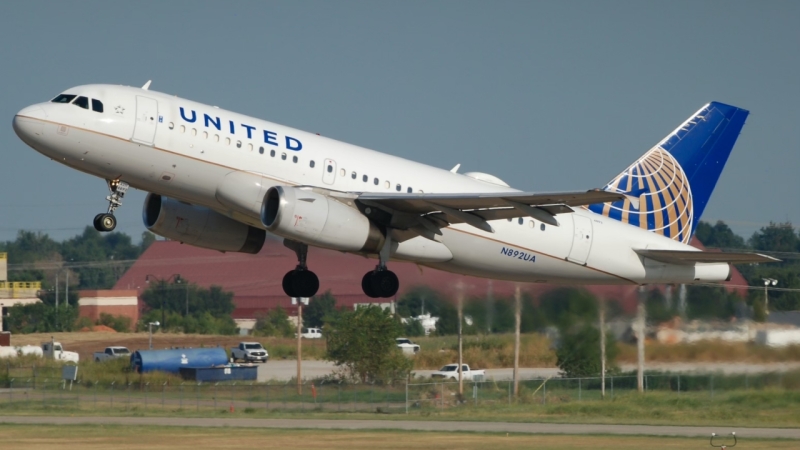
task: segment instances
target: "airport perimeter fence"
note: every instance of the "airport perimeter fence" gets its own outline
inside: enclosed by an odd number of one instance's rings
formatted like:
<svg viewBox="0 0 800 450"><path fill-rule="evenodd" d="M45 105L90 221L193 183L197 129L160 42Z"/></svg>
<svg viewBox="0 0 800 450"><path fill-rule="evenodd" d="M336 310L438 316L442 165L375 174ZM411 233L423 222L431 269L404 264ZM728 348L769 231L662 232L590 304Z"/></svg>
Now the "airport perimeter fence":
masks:
<svg viewBox="0 0 800 450"><path fill-rule="evenodd" d="M208 413L299 411L396 413L442 410L463 406L486 407L523 403L532 407L577 402L599 401L601 397L601 381L599 377L575 378L541 378L520 380L519 396L513 396L513 381L464 381L461 396L457 381L425 380L421 382L405 380L389 384L352 384L332 382L304 382L299 390L295 380L284 383L252 383L248 382L202 383L189 381L157 384L135 381L103 383L84 380L73 382L61 380L59 374L35 370L27 373L19 368L8 373L9 377L0 387L0 413L18 410L111 410L144 413L151 411ZM787 373L720 375L649 374L644 377L645 391L666 393L670 395L702 395L710 400L729 392L770 389L800 390L800 372ZM611 399L637 391L636 375L606 376L605 395Z"/></svg>

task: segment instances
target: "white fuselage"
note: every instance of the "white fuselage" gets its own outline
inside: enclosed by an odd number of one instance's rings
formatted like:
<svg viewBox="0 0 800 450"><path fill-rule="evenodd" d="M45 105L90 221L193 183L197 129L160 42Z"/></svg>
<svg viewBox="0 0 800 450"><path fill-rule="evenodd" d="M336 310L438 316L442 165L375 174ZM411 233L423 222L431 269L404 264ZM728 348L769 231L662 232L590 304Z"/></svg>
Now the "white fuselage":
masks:
<svg viewBox="0 0 800 450"><path fill-rule="evenodd" d="M503 185L444 170L177 97L143 89L108 85L87 85L64 91L103 101L104 113L67 104L40 103L21 110L14 120L15 130L28 145L50 158L75 169L106 179L121 179L136 188L205 207L255 227L264 228L258 213L264 193L271 186L314 186L333 191L350 192L480 193L517 191ZM458 223L442 230L441 243L417 237L399 244L391 258L412 261L431 267L474 276L525 282L553 282L583 284L642 284L660 282L724 281L729 275L729 264L670 265L639 257L634 249L695 250L689 246L581 208L570 214L557 215L559 226L549 226L531 218L490 221L494 234ZM252 189L242 189L241 208L219 198L237 194L239 187L222 192L230 179L253 180Z"/></svg>

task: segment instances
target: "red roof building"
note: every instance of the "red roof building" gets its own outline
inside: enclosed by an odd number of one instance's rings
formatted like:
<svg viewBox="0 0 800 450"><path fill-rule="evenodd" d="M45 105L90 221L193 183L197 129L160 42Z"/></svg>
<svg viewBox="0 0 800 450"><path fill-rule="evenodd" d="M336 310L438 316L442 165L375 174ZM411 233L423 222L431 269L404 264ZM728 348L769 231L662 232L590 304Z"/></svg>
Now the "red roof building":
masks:
<svg viewBox="0 0 800 450"><path fill-rule="evenodd" d="M164 280L178 273L181 278L203 287L217 285L234 293L235 310L233 314L234 319L251 319L278 306L284 307L291 315L296 315L296 309L282 290L282 276L297 265L295 253L282 245L282 241L269 239L258 254L224 253L199 248L173 241L156 241L150 246L115 285L114 289L139 291L139 308L142 308L141 293L147 288L146 279L148 275ZM369 298L361 291L361 280L364 274L376 266L377 260L340 252L309 247L308 266L320 278L320 294L328 290L336 297L338 306L350 307L358 303L373 303L387 300ZM458 283L463 282L466 297L485 297L490 291L494 297L508 297L514 294L515 283L471 277L436 270L405 262L391 262L390 267L399 277L401 285L397 299L414 286L426 285L454 299ZM618 300L626 311L633 311L637 302L636 286L626 285L613 286L586 286L595 296ZM522 284L522 291L536 297L559 286L540 284ZM735 270L730 285L746 285L746 280ZM703 248L695 240L694 245Z"/></svg>

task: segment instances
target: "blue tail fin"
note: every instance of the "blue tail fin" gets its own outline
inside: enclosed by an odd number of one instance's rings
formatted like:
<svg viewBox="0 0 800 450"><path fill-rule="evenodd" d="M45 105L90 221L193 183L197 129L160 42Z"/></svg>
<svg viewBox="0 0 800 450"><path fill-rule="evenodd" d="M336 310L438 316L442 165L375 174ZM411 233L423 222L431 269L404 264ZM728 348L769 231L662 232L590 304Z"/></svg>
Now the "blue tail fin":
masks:
<svg viewBox="0 0 800 450"><path fill-rule="evenodd" d="M590 205L589 209L596 213L658 233L677 241L688 243L705 208L749 112L733 106L712 102L702 108L654 147L606 185L605 190L628 193L630 199L611 203Z"/></svg>

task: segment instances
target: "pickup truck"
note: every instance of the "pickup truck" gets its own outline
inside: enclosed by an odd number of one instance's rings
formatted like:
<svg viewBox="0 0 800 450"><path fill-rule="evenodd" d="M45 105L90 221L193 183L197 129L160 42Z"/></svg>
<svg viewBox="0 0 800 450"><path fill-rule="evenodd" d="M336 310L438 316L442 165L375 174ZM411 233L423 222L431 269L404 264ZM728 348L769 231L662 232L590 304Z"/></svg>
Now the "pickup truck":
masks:
<svg viewBox="0 0 800 450"><path fill-rule="evenodd" d="M130 351L125 347L114 346L110 347L106 347L103 352L94 352L94 362L100 362L106 360L122 357L130 357Z"/></svg>
<svg viewBox="0 0 800 450"><path fill-rule="evenodd" d="M42 352L44 357L61 361L79 363L79 357L78 353L64 350L60 342L43 342L41 345Z"/></svg>
<svg viewBox="0 0 800 450"><path fill-rule="evenodd" d="M255 361L267 362L269 356L267 351L259 342L240 342L240 344L236 347L231 348L231 356L234 362L241 360L248 362Z"/></svg>
<svg viewBox="0 0 800 450"><path fill-rule="evenodd" d="M444 366L437 371L431 374L431 378L438 378L448 380L458 380L459 375L458 372L458 364L449 364ZM483 381L485 377L485 370L471 370L469 366L465 364L462 364L462 379L466 381Z"/></svg>
<svg viewBox="0 0 800 450"><path fill-rule="evenodd" d="M396 339L396 346L402 350L404 354L414 354L418 353L420 349L420 345L414 344L410 339L401 337Z"/></svg>

